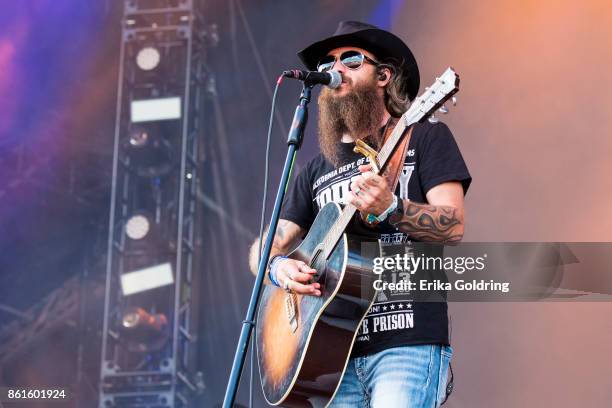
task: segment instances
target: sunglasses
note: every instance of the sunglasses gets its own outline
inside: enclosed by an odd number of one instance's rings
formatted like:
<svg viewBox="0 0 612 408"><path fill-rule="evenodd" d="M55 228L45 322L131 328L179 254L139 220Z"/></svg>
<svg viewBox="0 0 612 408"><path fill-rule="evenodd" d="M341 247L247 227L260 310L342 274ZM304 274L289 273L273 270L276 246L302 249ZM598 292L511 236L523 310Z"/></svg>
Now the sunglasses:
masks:
<svg viewBox="0 0 612 408"><path fill-rule="evenodd" d="M362 53L357 51L346 51L341 54L339 58L341 64L347 68L352 70L356 70L360 68L366 61L376 66L382 65L380 63L368 57ZM336 61L336 57L332 55L327 55L321 59L317 66L317 72L326 72L330 70L334 65Z"/></svg>

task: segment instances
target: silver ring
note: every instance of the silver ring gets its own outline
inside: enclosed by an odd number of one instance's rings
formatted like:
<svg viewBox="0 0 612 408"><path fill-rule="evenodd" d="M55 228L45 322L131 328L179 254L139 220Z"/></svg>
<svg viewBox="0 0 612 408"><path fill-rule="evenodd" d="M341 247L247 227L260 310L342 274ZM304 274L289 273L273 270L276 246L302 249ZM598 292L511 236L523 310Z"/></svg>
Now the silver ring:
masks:
<svg viewBox="0 0 612 408"><path fill-rule="evenodd" d="M358 196L359 196L360 192L361 192L361 188L360 187L356 187L358 188L355 190L355 195Z"/></svg>
<svg viewBox="0 0 612 408"><path fill-rule="evenodd" d="M289 281L290 283L291 279L286 279L283 285L283 289L288 293L291 293L291 289L289 287Z"/></svg>

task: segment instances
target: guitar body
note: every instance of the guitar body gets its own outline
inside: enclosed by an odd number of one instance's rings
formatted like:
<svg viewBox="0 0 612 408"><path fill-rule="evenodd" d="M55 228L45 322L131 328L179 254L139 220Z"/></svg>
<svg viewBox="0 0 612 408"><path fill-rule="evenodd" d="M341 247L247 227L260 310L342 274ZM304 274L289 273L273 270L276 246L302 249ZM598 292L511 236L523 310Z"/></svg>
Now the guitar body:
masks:
<svg viewBox="0 0 612 408"><path fill-rule="evenodd" d="M263 391L266 399L270 404L291 407L322 407L328 405L338 388L350 355L357 331L376 294L372 284L377 277L372 272L372 259L380 254L377 240L358 238L344 233L326 261L321 242L342 211L337 203L328 203L320 211L303 242L288 257L303 261L318 271L316 280L322 285L320 297L289 294L282 289L271 285L265 285L258 311L256 334L258 358Z"/></svg>

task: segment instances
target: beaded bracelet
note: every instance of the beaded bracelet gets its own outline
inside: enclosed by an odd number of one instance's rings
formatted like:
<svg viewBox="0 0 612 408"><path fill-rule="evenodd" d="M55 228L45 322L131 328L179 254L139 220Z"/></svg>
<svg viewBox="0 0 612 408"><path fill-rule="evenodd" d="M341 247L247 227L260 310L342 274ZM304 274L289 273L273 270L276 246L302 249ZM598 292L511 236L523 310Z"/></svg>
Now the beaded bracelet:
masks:
<svg viewBox="0 0 612 408"><path fill-rule="evenodd" d="M276 277L276 269L278 266L278 261L283 259L287 259L287 256L281 255L275 255L271 260L269 264L269 278L272 283L276 286L279 287L281 286L277 280Z"/></svg>

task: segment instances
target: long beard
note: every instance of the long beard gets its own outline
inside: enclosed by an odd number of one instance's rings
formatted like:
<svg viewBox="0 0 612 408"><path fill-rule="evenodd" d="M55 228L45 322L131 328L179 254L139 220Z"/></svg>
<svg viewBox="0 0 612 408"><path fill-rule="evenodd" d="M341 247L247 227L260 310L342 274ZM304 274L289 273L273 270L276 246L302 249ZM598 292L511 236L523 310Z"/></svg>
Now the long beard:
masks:
<svg viewBox="0 0 612 408"><path fill-rule="evenodd" d="M336 166L341 165L340 145L343 134L348 134L356 138L356 135L369 135L363 140L377 151L382 144L382 136L379 131L384 113L384 105L377 91L375 79L370 82L354 86L351 92L343 96L336 96L333 90L326 88L322 90L318 99L319 113L319 133L318 138L322 154L331 163Z"/></svg>

